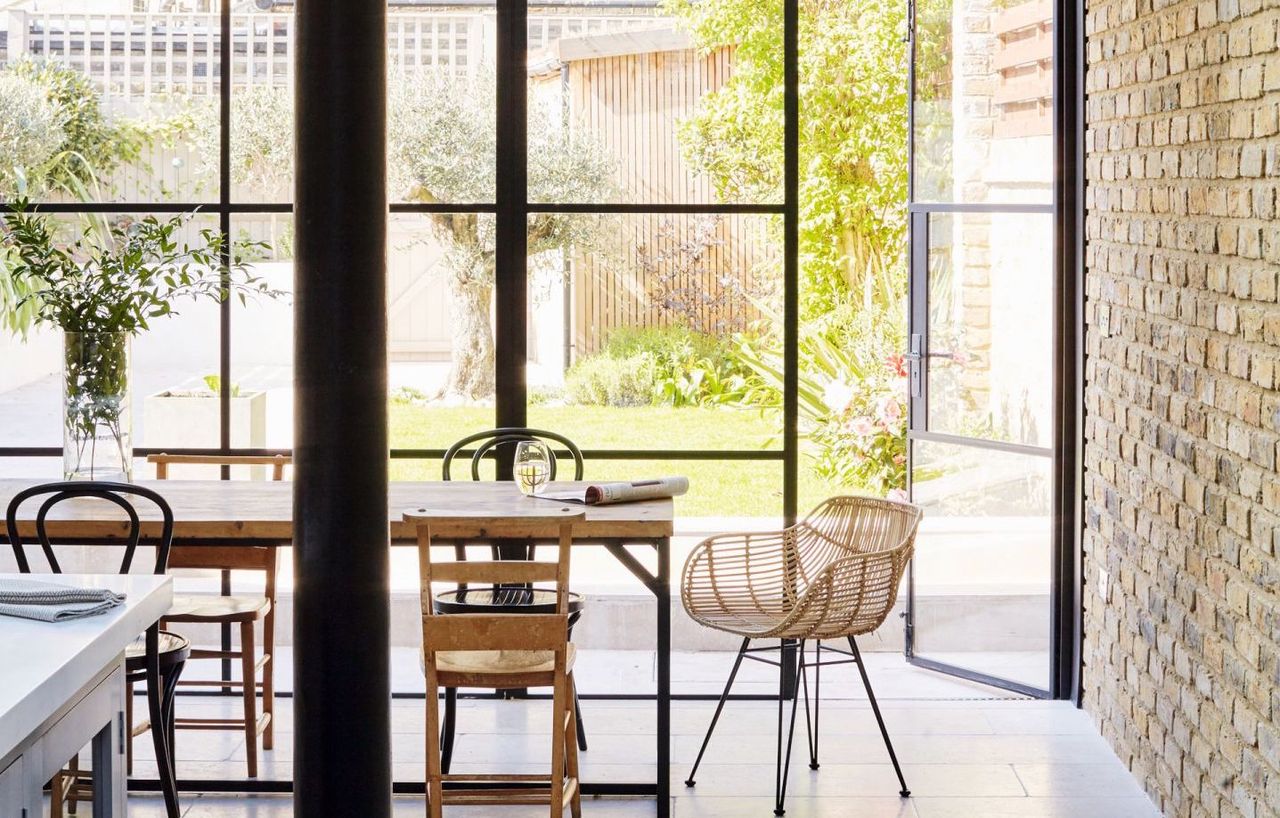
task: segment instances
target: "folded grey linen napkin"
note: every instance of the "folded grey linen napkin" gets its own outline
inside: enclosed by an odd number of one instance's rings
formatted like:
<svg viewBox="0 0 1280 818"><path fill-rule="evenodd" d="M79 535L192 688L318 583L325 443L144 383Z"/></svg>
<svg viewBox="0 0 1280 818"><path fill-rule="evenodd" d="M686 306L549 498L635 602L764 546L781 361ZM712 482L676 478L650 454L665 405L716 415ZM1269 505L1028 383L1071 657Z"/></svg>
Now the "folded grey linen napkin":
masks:
<svg viewBox="0 0 1280 818"><path fill-rule="evenodd" d="M35 580L3 579L0 583L0 614L48 622L64 621L102 614L124 603L125 596L106 589L86 588Z"/></svg>

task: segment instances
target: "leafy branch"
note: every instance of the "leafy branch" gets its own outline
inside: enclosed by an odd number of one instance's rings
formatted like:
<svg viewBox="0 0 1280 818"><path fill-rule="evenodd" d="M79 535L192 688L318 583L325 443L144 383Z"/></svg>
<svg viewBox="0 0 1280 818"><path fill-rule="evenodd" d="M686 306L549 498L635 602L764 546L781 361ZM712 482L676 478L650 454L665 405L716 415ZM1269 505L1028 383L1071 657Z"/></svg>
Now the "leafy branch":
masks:
<svg viewBox="0 0 1280 818"><path fill-rule="evenodd" d="M8 231L3 243L11 252L9 277L26 291L15 307L32 309L34 323L56 326L67 332L122 332L135 335L148 329L151 320L175 314L174 303L186 300L222 301L233 296L245 304L251 296L280 297L284 292L270 288L264 280L252 274L241 253L245 250L262 251L262 243L239 245L224 266L227 243L222 233L208 229L199 230L199 243L180 242L178 236L194 214L184 214L162 222L153 216L126 224L86 225L76 240L60 246L47 218L28 212L28 202L21 198L4 218Z"/></svg>

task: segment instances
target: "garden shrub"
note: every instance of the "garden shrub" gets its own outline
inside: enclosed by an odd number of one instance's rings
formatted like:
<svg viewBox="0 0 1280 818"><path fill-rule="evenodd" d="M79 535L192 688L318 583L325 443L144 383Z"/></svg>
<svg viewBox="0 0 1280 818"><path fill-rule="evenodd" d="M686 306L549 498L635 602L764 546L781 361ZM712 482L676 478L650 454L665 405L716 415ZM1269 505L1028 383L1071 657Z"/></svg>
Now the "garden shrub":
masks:
<svg viewBox="0 0 1280 818"><path fill-rule="evenodd" d="M602 353L603 357L621 360L642 356L649 360L653 374L653 386L648 403L654 405L685 406L730 403L740 396L749 372L733 359L730 341L682 326L641 328L619 328L611 332Z"/></svg>
<svg viewBox="0 0 1280 818"><path fill-rule="evenodd" d="M45 164L57 150L63 139L62 125L57 107L47 100L44 90L36 83L24 77L5 74L0 76L0 156L4 157L0 165L0 188L8 199L17 191L19 178L27 176L28 172Z"/></svg>
<svg viewBox="0 0 1280 818"><path fill-rule="evenodd" d="M802 323L798 340L799 372L797 397L800 417L800 430L815 473L840 484L891 498L904 499L906 480L907 371L901 352L903 309L874 310L837 308L823 320ZM781 339L774 334L754 338L740 337L734 355L754 373L742 402L773 412L782 411L783 360Z"/></svg>
<svg viewBox="0 0 1280 818"><path fill-rule="evenodd" d="M60 127L59 141L48 155L61 154L61 160L44 167L46 177L42 182L75 190L104 177L121 164L138 160L148 140L147 133L130 121L112 122L103 108L101 96L89 76L82 71L55 60L40 61L24 58L13 63L5 70L8 75L36 84L55 111Z"/></svg>
<svg viewBox="0 0 1280 818"><path fill-rule="evenodd" d="M577 404L622 407L646 406L651 404L655 388L655 379L653 362L648 355L642 353L620 358L616 358L606 354L593 356L579 360L565 375L565 393L569 402Z"/></svg>

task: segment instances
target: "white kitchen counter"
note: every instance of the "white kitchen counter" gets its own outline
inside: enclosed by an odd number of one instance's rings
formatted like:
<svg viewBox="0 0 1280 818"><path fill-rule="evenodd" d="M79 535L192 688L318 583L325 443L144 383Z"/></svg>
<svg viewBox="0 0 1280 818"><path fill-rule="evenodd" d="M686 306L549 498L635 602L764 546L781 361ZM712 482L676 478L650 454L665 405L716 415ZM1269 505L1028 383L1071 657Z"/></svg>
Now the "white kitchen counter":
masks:
<svg viewBox="0 0 1280 818"><path fill-rule="evenodd" d="M161 575L4 575L0 578L24 578L109 589L126 594L125 604L103 615L50 624L0 615L0 777L8 779L8 788L0 783L0 803L7 788L13 792L19 779L24 800L39 796L38 789L47 777L101 730L114 725L117 717L100 706L105 697L123 702L123 654L128 645L168 610L172 600L171 578ZM83 700L92 716L74 712ZM45 747L39 743L50 734L57 740ZM13 805L0 804L0 813L7 815ZM64 745L75 747L63 758ZM105 684L109 691L94 695ZM123 768L112 771L123 778ZM122 714L117 729L124 729ZM81 739L77 734L92 729Z"/></svg>

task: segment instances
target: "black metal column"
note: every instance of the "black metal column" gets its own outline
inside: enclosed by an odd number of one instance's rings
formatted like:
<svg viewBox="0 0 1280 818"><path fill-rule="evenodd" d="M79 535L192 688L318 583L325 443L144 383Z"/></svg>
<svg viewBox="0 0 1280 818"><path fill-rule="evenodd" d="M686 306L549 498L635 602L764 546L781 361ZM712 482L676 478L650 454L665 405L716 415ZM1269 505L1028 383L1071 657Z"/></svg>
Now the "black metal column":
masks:
<svg viewBox="0 0 1280 818"><path fill-rule="evenodd" d="M527 0L497 0L497 53L496 86L498 116L496 136L495 317L495 406L497 427L526 426L527 298L526 280L528 220L527 189L527 109ZM499 479L510 479L513 447L504 446L497 451Z"/></svg>
<svg viewBox="0 0 1280 818"><path fill-rule="evenodd" d="M388 471L386 334L386 113L385 0L349 0L343 3L307 2L296 10L296 76L295 487L295 814L301 818L344 815L389 818L391 809L388 558Z"/></svg>

